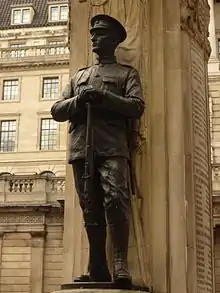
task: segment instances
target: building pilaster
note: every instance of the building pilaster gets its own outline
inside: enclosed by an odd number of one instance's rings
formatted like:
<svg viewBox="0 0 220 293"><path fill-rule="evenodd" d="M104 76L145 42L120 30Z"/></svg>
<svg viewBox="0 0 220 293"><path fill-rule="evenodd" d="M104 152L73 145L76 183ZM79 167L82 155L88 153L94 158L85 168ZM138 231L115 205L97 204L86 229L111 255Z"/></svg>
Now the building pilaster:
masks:
<svg viewBox="0 0 220 293"><path fill-rule="evenodd" d="M32 293L38 293L43 292L43 274L44 254L45 233L45 231L33 231L32 233L31 231L32 240L31 261L31 281Z"/></svg>

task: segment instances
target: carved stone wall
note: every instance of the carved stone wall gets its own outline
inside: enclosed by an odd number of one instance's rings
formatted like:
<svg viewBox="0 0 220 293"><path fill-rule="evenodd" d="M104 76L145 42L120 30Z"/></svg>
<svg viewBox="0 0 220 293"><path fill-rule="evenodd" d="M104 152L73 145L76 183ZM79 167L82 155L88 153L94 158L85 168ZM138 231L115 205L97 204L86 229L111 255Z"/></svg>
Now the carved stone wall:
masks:
<svg viewBox="0 0 220 293"><path fill-rule="evenodd" d="M194 257L195 261L196 274L194 277L196 281L194 285L200 292L212 292L213 288L213 242L212 219L211 177L210 150L211 152L210 139L209 108L207 76L207 63L211 50L208 39L209 13L209 9L208 2L204 0L196 0L192 1L181 1L181 29L190 36L188 47L190 50L189 70L190 70L191 85L189 98L185 97L188 104L185 113L185 119L192 120L186 128L191 130L185 134L191 137L186 140L188 147L186 162L190 169L191 174L186 174L186 178L188 182L186 191L186 199L188 204L191 203L192 207L189 206L186 210L189 228L193 221L194 227L193 231L190 229L186 239L189 244L188 252L190 257ZM182 41L186 41L185 37ZM191 264L189 268L191 271Z"/></svg>
<svg viewBox="0 0 220 293"><path fill-rule="evenodd" d="M207 55L205 56L209 57L211 50L210 44L208 40L209 33L208 30L210 18L209 7L207 0L181 0L181 28L189 33L192 38L202 47Z"/></svg>

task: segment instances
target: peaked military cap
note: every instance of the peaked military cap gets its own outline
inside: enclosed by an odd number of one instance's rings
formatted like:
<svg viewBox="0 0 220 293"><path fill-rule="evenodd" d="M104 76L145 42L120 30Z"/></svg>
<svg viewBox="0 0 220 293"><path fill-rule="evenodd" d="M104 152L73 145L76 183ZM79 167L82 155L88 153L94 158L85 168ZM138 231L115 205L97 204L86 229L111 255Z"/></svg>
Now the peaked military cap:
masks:
<svg viewBox="0 0 220 293"><path fill-rule="evenodd" d="M91 28L90 32L92 33L94 30L99 29L105 29L112 30L117 34L118 40L120 43L124 41L126 39L127 35L126 31L124 27L119 21L112 17L108 15L102 14L97 14L99 15L95 15L91 20Z"/></svg>

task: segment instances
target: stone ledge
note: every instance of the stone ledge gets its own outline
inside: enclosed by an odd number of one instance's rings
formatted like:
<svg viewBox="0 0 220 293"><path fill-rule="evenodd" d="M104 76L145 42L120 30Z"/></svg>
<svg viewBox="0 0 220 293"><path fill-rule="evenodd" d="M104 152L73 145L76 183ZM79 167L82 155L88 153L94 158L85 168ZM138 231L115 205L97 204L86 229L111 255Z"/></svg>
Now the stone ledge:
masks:
<svg viewBox="0 0 220 293"><path fill-rule="evenodd" d="M53 292L54 293L84 293L82 292L89 293L103 293L101 292L109 293L113 293L125 292L123 293L130 292L150 292L150 290L146 287L139 286L134 284L130 285L121 284L120 286L115 284L112 282L72 282L74 283L70 283L61 285L61 290Z"/></svg>
<svg viewBox="0 0 220 293"><path fill-rule="evenodd" d="M130 292L134 293L137 292L135 293L140 293L140 291L131 290L109 289L71 289L67 290L62 290L51 292L54 293L85 293L83 292L88 293L129 293L127 292L132 293ZM147 292L146 290L145 292Z"/></svg>

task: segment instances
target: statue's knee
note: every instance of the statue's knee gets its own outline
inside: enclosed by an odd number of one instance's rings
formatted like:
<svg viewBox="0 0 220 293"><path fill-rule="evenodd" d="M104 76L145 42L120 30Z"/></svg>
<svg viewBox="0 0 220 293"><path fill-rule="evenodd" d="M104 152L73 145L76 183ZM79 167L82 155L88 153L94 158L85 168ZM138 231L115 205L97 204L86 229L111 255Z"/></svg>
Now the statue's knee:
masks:
<svg viewBox="0 0 220 293"><path fill-rule="evenodd" d="M106 224L104 211L103 213L98 213L92 210L84 209L83 211L83 215L85 226L89 225L93 225L95 223L98 225L105 226Z"/></svg>
<svg viewBox="0 0 220 293"><path fill-rule="evenodd" d="M129 219L130 215L130 208L129 203L121 201L120 199L112 199L105 207L107 220L109 224L110 224L117 222L126 221Z"/></svg>

